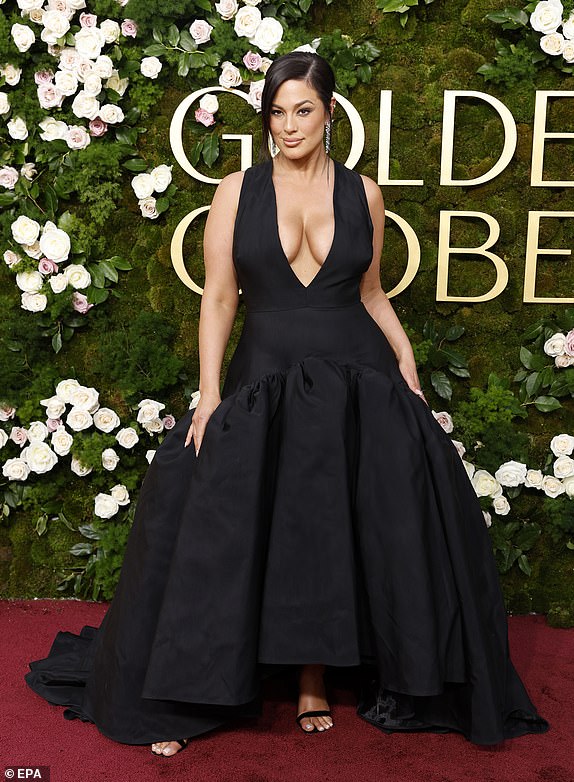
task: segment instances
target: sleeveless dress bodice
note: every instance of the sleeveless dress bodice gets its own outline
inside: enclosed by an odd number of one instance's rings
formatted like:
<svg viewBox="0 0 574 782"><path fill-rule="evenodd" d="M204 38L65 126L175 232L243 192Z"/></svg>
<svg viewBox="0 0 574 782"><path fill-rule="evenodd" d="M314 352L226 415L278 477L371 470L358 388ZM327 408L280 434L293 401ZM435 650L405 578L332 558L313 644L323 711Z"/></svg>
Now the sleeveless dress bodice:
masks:
<svg viewBox="0 0 574 782"><path fill-rule="evenodd" d="M458 731L476 744L491 744L526 733L547 731L548 724L535 709L509 657L506 614L491 542L479 503L455 447L426 404L407 386L387 338L360 300L360 280L372 260L373 227L361 175L335 161L333 199L336 233L325 261L308 287L298 280L281 247L270 160L245 171L234 228L233 259L245 304L243 328L225 376L220 403L208 419L199 453L183 445L196 407L183 416L160 444L143 481L115 596L99 628L85 626L80 636L60 631L47 658L30 663L27 684L48 701L68 706L64 716L93 721L103 734L130 745L197 735L238 716L258 714L262 678L280 667L310 663L356 667L365 674L356 713L381 731Z"/></svg>

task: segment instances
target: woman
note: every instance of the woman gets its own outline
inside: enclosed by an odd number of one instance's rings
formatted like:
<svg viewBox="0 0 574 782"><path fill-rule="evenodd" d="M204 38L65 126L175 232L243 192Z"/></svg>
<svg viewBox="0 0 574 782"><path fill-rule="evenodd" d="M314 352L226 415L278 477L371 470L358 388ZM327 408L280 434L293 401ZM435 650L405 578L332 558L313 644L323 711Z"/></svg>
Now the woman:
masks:
<svg viewBox="0 0 574 782"><path fill-rule="evenodd" d="M216 190L205 230L205 283L199 327L200 401L167 436L155 456L143 484L116 595L98 630L85 626L81 636L59 632L47 659L31 663L27 683L49 701L69 706L64 715L93 721L106 736L130 744L153 742L153 753L175 755L194 737L234 717L259 714L261 678L297 665L300 689L296 718L303 731L317 734L334 726L323 682L324 666L361 666L364 677L357 713L382 730L459 731L476 744L493 744L507 737L548 730L548 723L538 715L509 659L506 616L491 545L478 501L451 440L435 420L421 391L411 346L379 282L385 207L377 184L329 157L334 78L328 63L315 53L295 52L278 58L267 71L262 99L263 163L225 177ZM239 287L245 297L246 319L220 395L220 368L237 309Z"/></svg>

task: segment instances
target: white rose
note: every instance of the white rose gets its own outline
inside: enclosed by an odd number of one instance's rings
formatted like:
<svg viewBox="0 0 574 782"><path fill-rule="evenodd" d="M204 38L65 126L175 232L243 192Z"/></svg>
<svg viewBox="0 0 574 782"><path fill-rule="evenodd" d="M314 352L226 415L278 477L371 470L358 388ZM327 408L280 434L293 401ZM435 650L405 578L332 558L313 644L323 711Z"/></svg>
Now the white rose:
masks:
<svg viewBox="0 0 574 782"><path fill-rule="evenodd" d="M574 449L574 437L564 433L553 437L550 443L550 448L555 456L571 455Z"/></svg>
<svg viewBox="0 0 574 782"><path fill-rule="evenodd" d="M26 429L22 427L15 427L13 426L10 432L9 439L21 447L28 441L28 433Z"/></svg>
<svg viewBox="0 0 574 782"><path fill-rule="evenodd" d="M95 388L78 385L71 393L71 397L70 401L74 408L87 411L91 414L95 413L99 407L99 393Z"/></svg>
<svg viewBox="0 0 574 782"><path fill-rule="evenodd" d="M121 108L113 104L104 104L100 110L99 115L102 120L108 124L116 124L122 122L124 119L124 114Z"/></svg>
<svg viewBox="0 0 574 782"><path fill-rule="evenodd" d="M39 223L21 214L11 225L11 229L14 240L20 244L25 245L33 245L40 233L40 227Z"/></svg>
<svg viewBox="0 0 574 782"><path fill-rule="evenodd" d="M63 272L50 277L48 281L52 290L54 294L58 294L63 292L68 286L68 281L66 276Z"/></svg>
<svg viewBox="0 0 574 782"><path fill-rule="evenodd" d="M146 460L147 460L150 465L156 453L155 449L151 449L146 452Z"/></svg>
<svg viewBox="0 0 574 782"><path fill-rule="evenodd" d="M117 501L120 506L124 506L129 504L130 500L129 493L126 486L122 484L118 484L111 488L110 495Z"/></svg>
<svg viewBox="0 0 574 782"><path fill-rule="evenodd" d="M65 268L63 273L65 275L69 285L76 289L83 289L88 287L92 282L90 273L82 264L71 264Z"/></svg>
<svg viewBox="0 0 574 782"><path fill-rule="evenodd" d="M74 47L65 47L60 51L58 64L60 69L74 71L81 58L79 54Z"/></svg>
<svg viewBox="0 0 574 782"><path fill-rule="evenodd" d="M540 40L540 48L546 53L552 55L561 55L564 49L565 41L563 35L557 32L554 32L543 36Z"/></svg>
<svg viewBox="0 0 574 782"><path fill-rule="evenodd" d="M75 379L66 379L59 382L56 387L56 396L65 403L71 403L72 395L76 389L80 387L79 382Z"/></svg>
<svg viewBox="0 0 574 782"><path fill-rule="evenodd" d="M149 175L151 177L155 191L160 192L164 192L172 181L172 175L171 171L172 167L165 164L163 164L153 168Z"/></svg>
<svg viewBox="0 0 574 782"><path fill-rule="evenodd" d="M2 470L3 475L9 480L17 480L24 481L29 477L30 469L28 465L21 457L8 459L4 464Z"/></svg>
<svg viewBox="0 0 574 782"><path fill-rule="evenodd" d="M79 54L91 60L95 59L101 54L101 50L106 42L105 36L101 29L97 27L84 27L74 34L75 48Z"/></svg>
<svg viewBox="0 0 574 782"><path fill-rule="evenodd" d="M570 40L566 40L562 53L564 60L568 63L574 63L574 41Z"/></svg>
<svg viewBox="0 0 574 782"><path fill-rule="evenodd" d="M191 396L190 403L188 409L192 409L196 407L199 402L200 398L200 391L198 390L194 392L193 392Z"/></svg>
<svg viewBox="0 0 574 782"><path fill-rule="evenodd" d="M72 457L71 462L70 468L73 473L80 477L83 477L91 473L93 468L84 466L76 457Z"/></svg>
<svg viewBox="0 0 574 782"><path fill-rule="evenodd" d="M259 79L261 80L254 81L250 83L250 87L247 99L248 103L257 111L261 111L261 106L262 94L265 82L265 79Z"/></svg>
<svg viewBox="0 0 574 782"><path fill-rule="evenodd" d="M8 267L12 268L18 264L23 259L14 252L15 251L10 250L6 250L3 255L4 260Z"/></svg>
<svg viewBox="0 0 574 782"><path fill-rule="evenodd" d="M62 95L75 95L78 88L78 79L76 75L73 71L56 71L56 75L54 77L54 83Z"/></svg>
<svg viewBox="0 0 574 782"><path fill-rule="evenodd" d="M35 35L32 29L26 25L16 23L11 26L11 34L16 46L20 52L26 52L31 47L35 40Z"/></svg>
<svg viewBox="0 0 574 782"><path fill-rule="evenodd" d="M24 252L30 257L36 259L40 259L42 253L39 245L39 241L35 241L32 245L23 245Z"/></svg>
<svg viewBox="0 0 574 782"><path fill-rule="evenodd" d="M22 69L17 67L10 63L7 63L2 69L1 71L4 76L6 83L12 86L16 86L19 82L21 77Z"/></svg>
<svg viewBox="0 0 574 782"><path fill-rule="evenodd" d="M84 90L80 90L76 95L72 103L72 110L77 117L82 118L87 118L91 120L95 119L98 115L100 110L100 102L92 95L87 94Z"/></svg>
<svg viewBox="0 0 574 782"><path fill-rule="evenodd" d="M94 72L90 72L86 77L84 81L84 93L89 96L97 97L102 90L102 81L100 76Z"/></svg>
<svg viewBox="0 0 574 782"><path fill-rule="evenodd" d="M43 287L43 277L39 271L24 271L18 273L16 276L16 284L21 291L32 293L36 293Z"/></svg>
<svg viewBox="0 0 574 782"><path fill-rule="evenodd" d="M7 126L8 132L11 137L16 140L25 140L28 136L28 130L25 121L20 117L16 117L7 121Z"/></svg>
<svg viewBox="0 0 574 782"><path fill-rule="evenodd" d="M40 400L40 404L46 408L46 414L47 418L57 419L58 418L65 413L66 405L58 396L54 395L52 397Z"/></svg>
<svg viewBox="0 0 574 782"><path fill-rule="evenodd" d="M510 506L508 502L507 498L502 495L497 497L493 501L493 506L494 512L498 515L507 515L510 510Z"/></svg>
<svg viewBox="0 0 574 782"><path fill-rule="evenodd" d="M5 166L0 169L0 186L8 189L13 190L19 178L18 171L13 167L9 166Z"/></svg>
<svg viewBox="0 0 574 782"><path fill-rule="evenodd" d="M8 441L10 439L9 438L6 432L2 429L0 429L0 449L4 447Z"/></svg>
<svg viewBox="0 0 574 782"><path fill-rule="evenodd" d="M46 439L49 433L47 426L43 422L39 421L34 421L29 424L28 430L28 439L31 443L33 441L42 442Z"/></svg>
<svg viewBox="0 0 574 782"><path fill-rule="evenodd" d="M66 6L70 9L76 10L80 10L86 7L86 0L65 0Z"/></svg>
<svg viewBox="0 0 574 782"><path fill-rule="evenodd" d="M43 0L17 0L17 4L21 11L23 16L31 11L35 9L39 9L43 4Z"/></svg>
<svg viewBox="0 0 574 782"><path fill-rule="evenodd" d="M570 456L562 455L557 458L554 462L553 468L554 476L560 479L568 477L574 476L574 461Z"/></svg>
<svg viewBox="0 0 574 782"><path fill-rule="evenodd" d="M283 28L281 24L277 19L271 17L267 17L262 20L255 33L248 41L256 46L262 51L269 53L275 53L277 47L281 42L283 34Z"/></svg>
<svg viewBox="0 0 574 782"><path fill-rule="evenodd" d="M152 195L142 199L139 199L138 203L142 216L143 216L149 219L155 219L159 217L159 213L157 209L157 203L156 199Z"/></svg>
<svg viewBox="0 0 574 782"><path fill-rule="evenodd" d="M491 514L488 512L483 510L483 515L486 526L489 527L491 526L492 522Z"/></svg>
<svg viewBox="0 0 574 782"><path fill-rule="evenodd" d="M142 425L150 434L159 433L165 428L163 422L160 418L156 418L146 422Z"/></svg>
<svg viewBox="0 0 574 782"><path fill-rule="evenodd" d="M69 434L63 426L60 426L52 433L51 444L54 451L58 456L67 456L73 444L73 436Z"/></svg>
<svg viewBox="0 0 574 782"><path fill-rule="evenodd" d="M543 0L537 4L530 17L530 23L533 29L539 32L546 34L555 32L562 22L563 7L561 2Z"/></svg>
<svg viewBox="0 0 574 782"><path fill-rule="evenodd" d="M78 81L83 83L88 76L94 73L93 64L91 60L85 57L80 56L77 61L74 68L74 72L78 79Z"/></svg>
<svg viewBox="0 0 574 782"><path fill-rule="evenodd" d="M543 477L543 473L539 470L533 470L531 469L527 471L524 482L526 487L538 489L542 489Z"/></svg>
<svg viewBox="0 0 574 782"><path fill-rule="evenodd" d="M467 474L470 480L471 479L472 479L474 475L476 470L475 466L471 463L463 459L462 458L462 462Z"/></svg>
<svg viewBox="0 0 574 782"><path fill-rule="evenodd" d="M10 105L9 96L5 92L0 92L0 115L7 114L10 110Z"/></svg>
<svg viewBox="0 0 574 782"><path fill-rule="evenodd" d="M461 459L462 459L466 451L466 450L462 442L455 440L451 440L457 451Z"/></svg>
<svg viewBox="0 0 574 782"><path fill-rule="evenodd" d="M24 163L21 167L20 171L20 175L23 176L31 182L37 174L37 170L33 162L27 162L29 163Z"/></svg>
<svg viewBox="0 0 574 782"><path fill-rule="evenodd" d="M121 33L121 29L119 24L114 20L110 19L106 19L100 24L100 28L104 36L105 43L112 43L118 41Z"/></svg>
<svg viewBox="0 0 574 782"><path fill-rule="evenodd" d="M562 494L565 490L564 486L560 480L553 476L547 475L543 477L542 488L544 492L548 497L554 498Z"/></svg>
<svg viewBox="0 0 574 782"><path fill-rule="evenodd" d="M562 354L554 358L556 368L566 368L574 364L574 357L571 356L565 353Z"/></svg>
<svg viewBox="0 0 574 782"><path fill-rule="evenodd" d="M213 27L206 21L197 19L190 25L189 31L196 44L200 45L209 41Z"/></svg>
<svg viewBox="0 0 574 782"><path fill-rule="evenodd" d="M155 184L153 179L149 173L140 173L133 177L131 181L131 185L137 198L140 199L144 199L150 197L154 191Z"/></svg>
<svg viewBox="0 0 574 782"><path fill-rule="evenodd" d="M485 470L478 470L473 474L472 483L478 497L489 496L493 498L500 496L502 493L502 488L498 480L487 471Z"/></svg>
<svg viewBox="0 0 574 782"><path fill-rule="evenodd" d="M562 27L562 32L565 38L569 40L574 39L574 12L572 12L567 20L563 22Z"/></svg>
<svg viewBox="0 0 574 782"><path fill-rule="evenodd" d="M502 486L516 487L524 483L527 471L527 467L525 464L512 460L502 464L495 473L495 477Z"/></svg>
<svg viewBox="0 0 574 782"><path fill-rule="evenodd" d="M47 306L47 298L46 294L25 292L21 294L21 308L26 311L35 312L40 312L45 310Z"/></svg>
<svg viewBox="0 0 574 782"><path fill-rule="evenodd" d="M150 399L144 399L138 404L139 410L137 416L137 423L144 424L153 420L159 417L161 410L165 408L165 405Z"/></svg>
<svg viewBox="0 0 574 782"><path fill-rule="evenodd" d="M65 14L58 10L46 10L42 17L42 21L44 28L41 33L41 38L45 43L52 44L56 44L59 38L64 37L70 28L70 24L69 20Z"/></svg>
<svg viewBox="0 0 574 782"><path fill-rule="evenodd" d="M117 453L113 448L106 448L102 453L102 465L105 469L109 471L113 471L116 467L120 460L120 458Z"/></svg>
<svg viewBox="0 0 574 782"><path fill-rule="evenodd" d="M244 0L245 5L256 6L262 1L260 0Z"/></svg>
<svg viewBox="0 0 574 782"><path fill-rule="evenodd" d="M120 420L117 414L112 410L110 408L102 407L95 412L93 416L94 425L98 429L106 433L110 433L115 428L120 425Z"/></svg>
<svg viewBox="0 0 574 782"><path fill-rule="evenodd" d="M103 519L108 519L114 516L119 511L119 503L113 496L104 493L100 493L95 497L94 508L94 514Z"/></svg>
<svg viewBox="0 0 574 782"><path fill-rule="evenodd" d="M566 477L562 482L565 492L570 499L574 498L574 476Z"/></svg>
<svg viewBox="0 0 574 782"><path fill-rule="evenodd" d="M52 470L58 461L58 457L52 450L46 442L34 441L22 451L21 456L26 462L32 471L38 474L43 474Z"/></svg>
<svg viewBox="0 0 574 782"><path fill-rule="evenodd" d="M74 407L73 406L66 416L66 422L69 428L77 432L82 431L91 427L93 422L92 415L86 410Z"/></svg>
<svg viewBox="0 0 574 782"><path fill-rule="evenodd" d="M224 87L229 88L235 87L242 84L242 78L239 69L230 62L225 60L222 65L222 71L219 77L219 84Z"/></svg>
<svg viewBox="0 0 574 782"><path fill-rule="evenodd" d="M566 339L565 334L559 332L554 334L551 338L546 341L543 348L546 355L555 357L564 353L565 351L565 343Z"/></svg>
<svg viewBox="0 0 574 782"><path fill-rule="evenodd" d="M116 92L122 97L125 92L129 83L129 78L127 77L120 79L118 70L113 69L111 75L107 79L105 84L106 88L114 90Z"/></svg>
<svg viewBox="0 0 574 782"><path fill-rule="evenodd" d="M438 413L432 410L432 414L447 434L453 432L453 422L451 417L449 413L444 411Z"/></svg>
<svg viewBox="0 0 574 782"><path fill-rule="evenodd" d="M140 66L140 72L146 77L154 79L158 76L163 66L161 61L155 56L143 57Z"/></svg>
<svg viewBox="0 0 574 782"><path fill-rule="evenodd" d="M238 4L237 0L221 0L215 3L215 8L223 20L227 20L231 19L237 13L238 9Z"/></svg>
<svg viewBox="0 0 574 782"><path fill-rule="evenodd" d="M91 138L86 129L83 126L73 125L68 127L64 138L68 146L72 149L85 149L91 142Z"/></svg>
<svg viewBox="0 0 574 782"><path fill-rule="evenodd" d="M57 264L64 262L68 259L71 247L71 241L69 235L63 230L56 227L52 222L45 226L39 241L42 253Z"/></svg>
<svg viewBox="0 0 574 782"><path fill-rule="evenodd" d="M119 445L124 448L129 449L133 448L137 443L139 441L139 437L135 429L131 427L127 427L120 430L116 435L116 439Z"/></svg>
<svg viewBox="0 0 574 782"><path fill-rule="evenodd" d="M43 131L40 135L41 138L46 141L51 141L64 138L68 128L67 123L53 119L55 118L48 117L38 124Z"/></svg>
<svg viewBox="0 0 574 782"><path fill-rule="evenodd" d="M113 70L113 62L108 55L100 55L93 64L93 71L103 79L107 79L112 76Z"/></svg>
<svg viewBox="0 0 574 782"><path fill-rule="evenodd" d="M260 10L257 7L243 6L237 12L235 16L234 27L235 33L239 36L252 37L262 22L262 18Z"/></svg>
<svg viewBox="0 0 574 782"><path fill-rule="evenodd" d="M218 99L216 95L210 94L204 94L201 98L199 102L199 106L206 111L213 114L218 110L219 106Z"/></svg>
<svg viewBox="0 0 574 782"><path fill-rule="evenodd" d="M48 84L44 83L37 86L37 95L39 103L42 108L49 109L55 107L59 107L63 104L64 94L56 85L50 83Z"/></svg>

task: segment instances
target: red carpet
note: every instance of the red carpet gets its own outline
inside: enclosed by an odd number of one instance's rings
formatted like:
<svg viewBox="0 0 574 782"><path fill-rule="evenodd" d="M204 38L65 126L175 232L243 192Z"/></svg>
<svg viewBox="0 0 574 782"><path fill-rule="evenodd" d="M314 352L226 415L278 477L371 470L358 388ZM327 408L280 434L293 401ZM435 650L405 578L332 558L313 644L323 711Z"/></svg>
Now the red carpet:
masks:
<svg viewBox="0 0 574 782"><path fill-rule="evenodd" d="M562 630L548 627L543 616L509 616L511 657L537 709L550 723L550 731L541 735L527 735L504 742L494 748L474 746L457 733L444 734L404 733L384 734L355 716L353 692L341 688L330 692L335 726L326 734L304 735L294 722L295 706L282 681L272 680L265 685L263 716L197 737L184 752L171 758L155 757L148 747L122 745L105 738L92 723L64 720L62 707L51 706L28 688L22 676L28 671L28 661L46 656L56 632L60 629L78 633L84 624L98 626L108 605L66 600L0 601L0 624L3 652L0 680L2 748L2 778L5 766L38 765L51 766L51 782L138 782L161 779L207 782L422 782L574 782L574 629Z"/></svg>

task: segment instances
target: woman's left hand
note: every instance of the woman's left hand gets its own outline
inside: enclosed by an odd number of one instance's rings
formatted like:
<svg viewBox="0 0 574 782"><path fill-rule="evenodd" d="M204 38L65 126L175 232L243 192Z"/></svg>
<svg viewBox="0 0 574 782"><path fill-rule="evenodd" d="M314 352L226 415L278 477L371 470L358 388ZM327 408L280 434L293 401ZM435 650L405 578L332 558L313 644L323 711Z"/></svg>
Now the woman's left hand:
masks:
<svg viewBox="0 0 574 782"><path fill-rule="evenodd" d="M399 361L399 368L403 377L411 390L416 394L428 405L428 403L421 388L415 364L410 361Z"/></svg>

